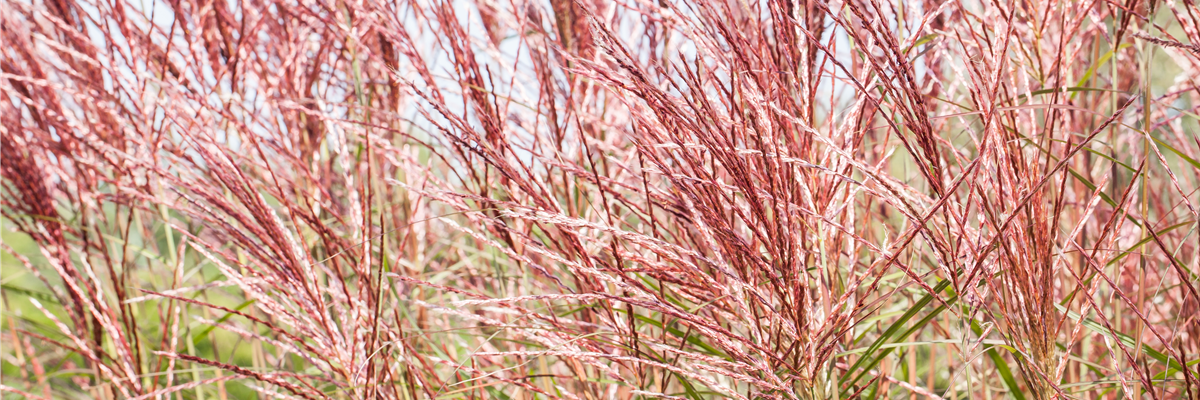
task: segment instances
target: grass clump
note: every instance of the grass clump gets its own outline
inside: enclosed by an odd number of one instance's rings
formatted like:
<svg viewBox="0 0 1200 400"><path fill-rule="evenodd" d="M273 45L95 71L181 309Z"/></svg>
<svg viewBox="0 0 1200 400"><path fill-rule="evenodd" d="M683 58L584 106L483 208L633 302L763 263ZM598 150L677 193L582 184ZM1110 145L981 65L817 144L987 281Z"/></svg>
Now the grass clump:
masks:
<svg viewBox="0 0 1200 400"><path fill-rule="evenodd" d="M1200 342L1196 192L1199 185L1200 30L1194 3L1148 2L716 1L281 1L151 2L36 0L0 4L0 129L3 158L2 386L4 398L193 399L286 398L290 399L977 398L1200 398Z"/></svg>

